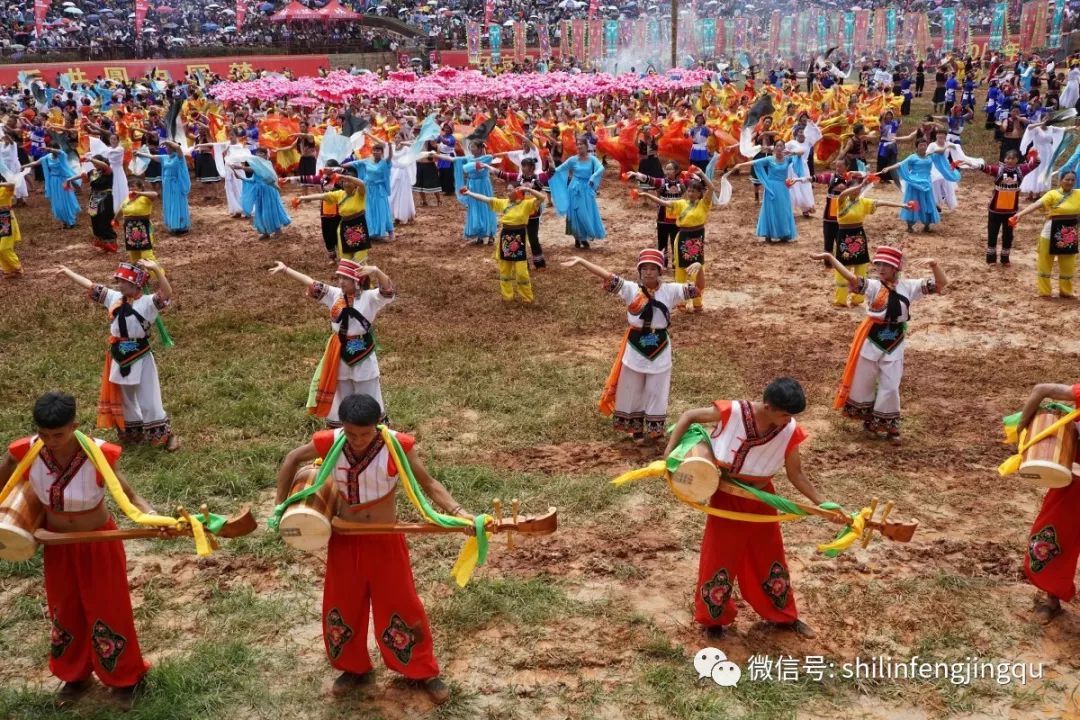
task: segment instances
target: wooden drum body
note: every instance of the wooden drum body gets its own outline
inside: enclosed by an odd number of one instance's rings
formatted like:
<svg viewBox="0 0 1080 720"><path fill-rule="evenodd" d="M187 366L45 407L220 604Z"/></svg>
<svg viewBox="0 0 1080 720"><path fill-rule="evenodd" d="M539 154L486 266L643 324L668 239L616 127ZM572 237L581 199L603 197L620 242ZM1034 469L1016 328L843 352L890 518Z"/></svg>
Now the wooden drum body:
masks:
<svg viewBox="0 0 1080 720"><path fill-rule="evenodd" d="M712 496L717 491L719 484L719 474L715 465L711 447L703 442L696 445L688 452L680 465L671 475L672 485L676 492L688 499L700 504L707 504Z"/></svg>
<svg viewBox="0 0 1080 720"><path fill-rule="evenodd" d="M38 544L33 534L35 530L39 529L44 521L45 509L36 496L28 481L24 480L13 490L0 507L0 559L10 561L24 561L30 559L35 554Z"/></svg>
<svg viewBox="0 0 1080 720"><path fill-rule="evenodd" d="M301 550L310 551L325 548L328 544L332 529L331 521L335 513L337 500L334 480L330 476L320 490L302 501L290 505L282 515L279 526L279 533L286 544ZM311 485L315 480L317 473L315 467L303 468L296 476L289 495L291 495Z"/></svg>
<svg viewBox="0 0 1080 720"><path fill-rule="evenodd" d="M1077 442L1076 424L1068 423L1049 436L1029 447L1023 454L1018 473L1023 478L1040 487L1056 488L1065 487L1072 482L1074 461L1076 456ZM1028 430L1028 437L1034 437L1059 420L1064 415L1056 410L1042 409L1035 416Z"/></svg>

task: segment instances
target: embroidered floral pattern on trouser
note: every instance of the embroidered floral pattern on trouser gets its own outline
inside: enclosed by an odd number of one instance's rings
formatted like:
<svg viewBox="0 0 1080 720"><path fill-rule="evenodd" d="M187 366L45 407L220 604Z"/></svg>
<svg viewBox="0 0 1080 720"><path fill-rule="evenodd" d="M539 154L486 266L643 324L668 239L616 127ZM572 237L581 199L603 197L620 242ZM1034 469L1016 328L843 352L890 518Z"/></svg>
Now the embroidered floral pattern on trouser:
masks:
<svg viewBox="0 0 1080 720"><path fill-rule="evenodd" d="M1024 558L1024 573L1033 585L1064 602L1071 600L1076 593L1075 578L1080 550L1080 523L1076 523L1076 508L1080 506L1080 482L1076 478L1066 487L1048 489L1037 517L1033 521Z"/></svg>
<svg viewBox="0 0 1080 720"><path fill-rule="evenodd" d="M324 626L324 640L331 666L338 670L362 675L373 669L366 644L369 616L373 617L376 638L382 658L387 667L411 679L422 680L438 676L439 669L433 653L432 637L426 612L416 592L406 542L402 535L335 536L331 536L327 553L323 600L323 617L328 619L335 610L341 623L351 631L351 641L342 640L342 633L334 632L328 621Z"/></svg>
<svg viewBox="0 0 1080 720"><path fill-rule="evenodd" d="M670 385L671 369L661 373L641 373L622 365L616 390L615 409L613 416L613 424L616 430L633 434L638 433L648 433L656 438L664 435L666 424L666 415ZM638 352L632 348L628 347L626 353Z"/></svg>
<svg viewBox="0 0 1080 720"><path fill-rule="evenodd" d="M65 545L52 545L44 547L44 573L47 602L53 622L48 668L63 682L85 681L93 672L106 686L125 687L137 683L148 668L142 657L134 626L128 584L126 558L122 541L108 541ZM116 529L115 523L111 520L100 529Z"/></svg>
<svg viewBox="0 0 1080 720"><path fill-rule="evenodd" d="M791 588L779 523L750 523L709 516L702 541L695 601L695 621L705 626L730 625L738 613L731 593L725 593L724 583L737 584L743 599L765 620L776 623L789 623L799 619L794 592ZM711 507L757 514L776 514L774 510L757 501L716 492L710 501ZM770 481L764 488L767 492L775 492ZM722 608L718 613L714 606L722 600Z"/></svg>

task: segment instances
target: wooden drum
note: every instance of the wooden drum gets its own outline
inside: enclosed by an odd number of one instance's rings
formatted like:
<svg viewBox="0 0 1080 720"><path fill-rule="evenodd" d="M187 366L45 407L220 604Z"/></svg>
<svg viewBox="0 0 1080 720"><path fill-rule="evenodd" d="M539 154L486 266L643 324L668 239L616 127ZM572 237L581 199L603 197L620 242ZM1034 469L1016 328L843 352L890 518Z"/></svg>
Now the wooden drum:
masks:
<svg viewBox="0 0 1080 720"><path fill-rule="evenodd" d="M1024 452L1018 474L1036 486L1052 488L1065 487L1072 482L1073 468L1077 447L1077 432L1075 423L1068 423L1060 428L1053 434L1034 444ZM1028 430L1028 437L1033 437L1049 427L1064 415L1059 410L1041 409L1035 416Z"/></svg>
<svg viewBox="0 0 1080 720"><path fill-rule="evenodd" d="M38 544L33 534L43 523L45 510L28 482L24 480L13 490L0 507L0 559L10 561L24 561L30 559L35 554Z"/></svg>
<svg viewBox="0 0 1080 720"><path fill-rule="evenodd" d="M334 481L330 476L320 490L303 501L294 503L287 508L280 519L279 533L285 542L292 547L307 551L318 550L327 546L332 530L331 522L336 510L337 495ZM318 472L314 466L308 466L300 470L295 477L289 496L313 484Z"/></svg>
<svg viewBox="0 0 1080 720"><path fill-rule="evenodd" d="M719 475L713 459L712 449L706 443L702 442L694 446L686 455L682 462L671 476L672 484L677 493L688 499L700 504L707 504L712 496L717 491L719 484Z"/></svg>

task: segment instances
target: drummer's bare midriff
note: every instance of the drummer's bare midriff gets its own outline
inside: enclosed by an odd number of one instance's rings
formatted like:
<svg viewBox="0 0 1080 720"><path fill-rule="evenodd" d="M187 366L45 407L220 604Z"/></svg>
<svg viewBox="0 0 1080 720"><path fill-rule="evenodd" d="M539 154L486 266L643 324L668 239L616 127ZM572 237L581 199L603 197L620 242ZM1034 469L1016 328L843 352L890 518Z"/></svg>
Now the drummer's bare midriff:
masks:
<svg viewBox="0 0 1080 720"><path fill-rule="evenodd" d="M346 521L364 523L391 524L396 522L396 508L395 503L396 489L374 502L356 506L350 506L342 500L339 493L336 515Z"/></svg>
<svg viewBox="0 0 1080 720"><path fill-rule="evenodd" d="M81 532L98 530L108 522L110 515L104 503L100 502L97 506L88 510L76 512L65 512L46 509L46 527L53 532Z"/></svg>

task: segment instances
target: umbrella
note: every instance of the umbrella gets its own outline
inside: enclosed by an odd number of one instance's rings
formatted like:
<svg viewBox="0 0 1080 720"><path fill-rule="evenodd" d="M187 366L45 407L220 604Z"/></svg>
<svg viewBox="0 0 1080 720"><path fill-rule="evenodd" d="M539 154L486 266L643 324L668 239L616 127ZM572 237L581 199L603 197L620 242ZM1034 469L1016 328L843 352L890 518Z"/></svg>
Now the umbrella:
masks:
<svg viewBox="0 0 1080 720"><path fill-rule="evenodd" d="M76 3L69 1L62 3L62 7L74 7Z"/></svg>
<svg viewBox="0 0 1080 720"><path fill-rule="evenodd" d="M237 28L234 26L230 25L223 28L222 31L224 33L231 33L236 32Z"/></svg>
<svg viewBox="0 0 1080 720"><path fill-rule="evenodd" d="M224 14L231 15L235 15L235 11L227 8L220 11Z"/></svg>
<svg viewBox="0 0 1080 720"><path fill-rule="evenodd" d="M514 26L514 22L513 20L509 20L503 23L504 28L505 27L512 27Z"/></svg>
<svg viewBox="0 0 1080 720"><path fill-rule="evenodd" d="M80 16L84 14L82 10L78 8L74 7L66 7L63 12L66 14Z"/></svg>
<svg viewBox="0 0 1080 720"><path fill-rule="evenodd" d="M162 27L169 30L175 29L179 26L175 23L171 22L167 23L165 23Z"/></svg>
<svg viewBox="0 0 1080 720"><path fill-rule="evenodd" d="M95 23L99 21L100 19L99 15L95 14L89 14L91 15L86 15L84 19L88 22Z"/></svg>
<svg viewBox="0 0 1080 720"><path fill-rule="evenodd" d="M258 12L268 13L274 10L275 5L274 7L273 3L268 2L264 2L257 7Z"/></svg>
<svg viewBox="0 0 1080 720"><path fill-rule="evenodd" d="M99 10L99 14L104 15L111 15L113 14L113 10L109 8L103 8Z"/></svg>
<svg viewBox="0 0 1080 720"><path fill-rule="evenodd" d="M9 48L16 51L20 51L25 50L25 46L21 44L10 44Z"/></svg>
<svg viewBox="0 0 1080 720"><path fill-rule="evenodd" d="M218 9L222 6L216 3L210 3L205 6L206 9Z"/></svg>
<svg viewBox="0 0 1080 720"><path fill-rule="evenodd" d="M157 33L156 29L152 27L148 28L144 28L143 32L150 33Z"/></svg>
<svg viewBox="0 0 1080 720"><path fill-rule="evenodd" d="M216 24L211 22L207 22L202 25L202 29L205 31L215 31L220 29L220 26Z"/></svg>
<svg viewBox="0 0 1080 720"><path fill-rule="evenodd" d="M168 40L172 44L186 44L186 39L179 37L173 37Z"/></svg>

